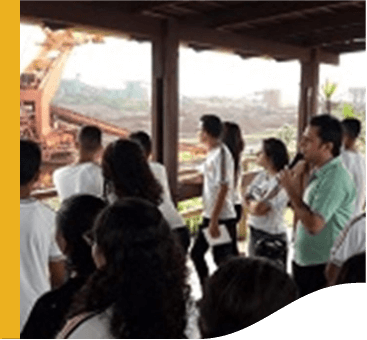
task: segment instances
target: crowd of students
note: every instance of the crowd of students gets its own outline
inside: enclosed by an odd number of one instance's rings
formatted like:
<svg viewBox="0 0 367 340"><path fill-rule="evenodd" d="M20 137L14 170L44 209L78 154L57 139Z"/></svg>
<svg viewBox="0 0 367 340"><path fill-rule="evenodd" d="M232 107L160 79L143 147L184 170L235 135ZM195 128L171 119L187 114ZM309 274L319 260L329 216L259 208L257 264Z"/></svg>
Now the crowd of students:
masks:
<svg viewBox="0 0 367 340"><path fill-rule="evenodd" d="M256 161L262 168L242 195L241 156L245 146L240 127L234 122L223 122L215 115L208 114L201 116L199 130L200 141L208 150L206 159L199 168L201 174L189 181L203 182L203 221L193 241L183 219L172 201L165 166L150 160L152 148L149 135L142 131L134 132L126 139L119 139L102 149L102 134L97 126L82 127L77 142L79 157L76 163L56 170L53 175L54 184L61 201L61 208L56 212L32 197L32 189L39 176L41 161L41 148L32 141L20 140L20 322L21 338L190 338L198 336L193 323L198 325L202 338L225 335L250 326L300 297L330 285L351 282L365 282L365 162L355 146L361 128L358 119L346 119L341 122L329 115L314 116L304 132L300 145L300 157L290 164L286 146L279 138L264 139ZM287 261L290 242L283 219L284 211L288 205L294 210L294 255L291 275L287 273ZM237 225L245 208L250 234L248 254L240 255L237 244ZM187 258L192 258L204 295L200 301L192 301ZM207 250L211 250L218 270L210 277L205 257Z"/></svg>

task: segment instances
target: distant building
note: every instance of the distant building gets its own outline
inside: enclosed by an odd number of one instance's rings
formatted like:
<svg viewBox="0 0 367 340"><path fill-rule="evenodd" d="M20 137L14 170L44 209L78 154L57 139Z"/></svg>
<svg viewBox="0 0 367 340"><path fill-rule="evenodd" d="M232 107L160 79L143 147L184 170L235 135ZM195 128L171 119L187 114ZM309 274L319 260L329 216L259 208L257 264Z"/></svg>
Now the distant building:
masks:
<svg viewBox="0 0 367 340"><path fill-rule="evenodd" d="M364 87L359 87L357 88L349 88L348 90L350 99L356 109L365 107L366 99L366 88Z"/></svg>
<svg viewBox="0 0 367 340"><path fill-rule="evenodd" d="M275 110L279 109L280 103L280 99L281 91L277 89L270 89L272 90L267 90L256 92L255 93L256 97L256 102L260 102L269 110Z"/></svg>

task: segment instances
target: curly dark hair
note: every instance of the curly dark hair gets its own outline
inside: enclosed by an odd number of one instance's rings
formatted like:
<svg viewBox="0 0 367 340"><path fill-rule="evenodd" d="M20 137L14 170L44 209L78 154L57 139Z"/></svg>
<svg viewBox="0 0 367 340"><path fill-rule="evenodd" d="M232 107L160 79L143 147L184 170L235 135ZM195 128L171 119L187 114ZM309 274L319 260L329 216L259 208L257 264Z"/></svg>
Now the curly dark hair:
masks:
<svg viewBox="0 0 367 340"><path fill-rule="evenodd" d="M102 164L103 175L107 185L112 185L113 191L118 198L129 197L138 197L146 199L154 204L159 205L162 201L162 196L163 190L160 184L154 176L145 157L141 147L137 142L125 139L120 139L108 145L103 155Z"/></svg>
<svg viewBox="0 0 367 340"><path fill-rule="evenodd" d="M230 260L216 271L209 279L206 283L203 297L200 303L200 314L199 325L203 338L209 338L223 336L240 330L254 324L297 299L298 295L297 286L291 277L268 260L260 257L246 258L240 258L238 257Z"/></svg>
<svg viewBox="0 0 367 340"><path fill-rule="evenodd" d="M92 312L101 313L107 309L111 310L110 327L110 334L116 338L183 338L187 320L187 309L189 304L190 288L186 281L188 275L185 258L172 234L171 230L157 207L145 200L137 198L126 198L117 201L110 206L104 209L97 219L93 230L96 244L106 260L106 264L92 275L76 299L70 315L72 317L84 312Z"/></svg>

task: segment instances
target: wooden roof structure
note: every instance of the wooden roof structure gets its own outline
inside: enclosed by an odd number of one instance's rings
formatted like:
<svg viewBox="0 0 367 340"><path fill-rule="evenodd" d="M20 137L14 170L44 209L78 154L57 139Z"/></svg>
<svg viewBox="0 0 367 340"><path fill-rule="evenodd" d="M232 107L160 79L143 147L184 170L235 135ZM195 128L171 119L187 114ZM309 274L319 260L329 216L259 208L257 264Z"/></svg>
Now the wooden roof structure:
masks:
<svg viewBox="0 0 367 340"><path fill-rule="evenodd" d="M319 67L320 63L339 65L339 54L366 50L365 1L203 1L20 1L20 20L44 24L51 28L73 28L113 35L124 35L139 40L148 40L152 42L152 53L153 75L152 97L153 147L156 158L167 166L172 192L175 199L179 196L177 178L178 112L178 50L180 43L197 50L216 49L229 51L245 58L264 56L273 58L278 61L299 60L301 64L301 76L299 118L299 134L303 131L309 117L317 112L317 102Z"/></svg>
<svg viewBox="0 0 367 340"><path fill-rule="evenodd" d="M41 3L23 1L20 5L21 18L30 17L42 19L50 25L92 26L126 33L137 39L151 39L159 34L161 23L166 20L175 20L178 25L179 40L198 50L216 48L231 50L245 58L266 55L280 61L294 59L305 60L305 50L318 47L322 62L336 64L340 53L365 50L365 1L107 1L55 2L42 1Z"/></svg>

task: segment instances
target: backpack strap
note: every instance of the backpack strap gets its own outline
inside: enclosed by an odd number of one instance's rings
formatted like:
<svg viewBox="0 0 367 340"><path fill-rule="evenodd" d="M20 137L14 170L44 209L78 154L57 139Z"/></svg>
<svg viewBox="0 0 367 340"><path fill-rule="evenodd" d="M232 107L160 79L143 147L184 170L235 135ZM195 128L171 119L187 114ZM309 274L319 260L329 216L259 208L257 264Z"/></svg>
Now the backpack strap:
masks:
<svg viewBox="0 0 367 340"><path fill-rule="evenodd" d="M66 324L59 334L58 334L56 338L59 339L68 339L71 334L82 324L90 319L97 314L93 312L86 312L81 314L80 314L68 320Z"/></svg>
<svg viewBox="0 0 367 340"><path fill-rule="evenodd" d="M221 161L221 167L220 172L221 170L220 176L220 180L222 184L225 180L225 152L223 144L222 143L220 147Z"/></svg>

